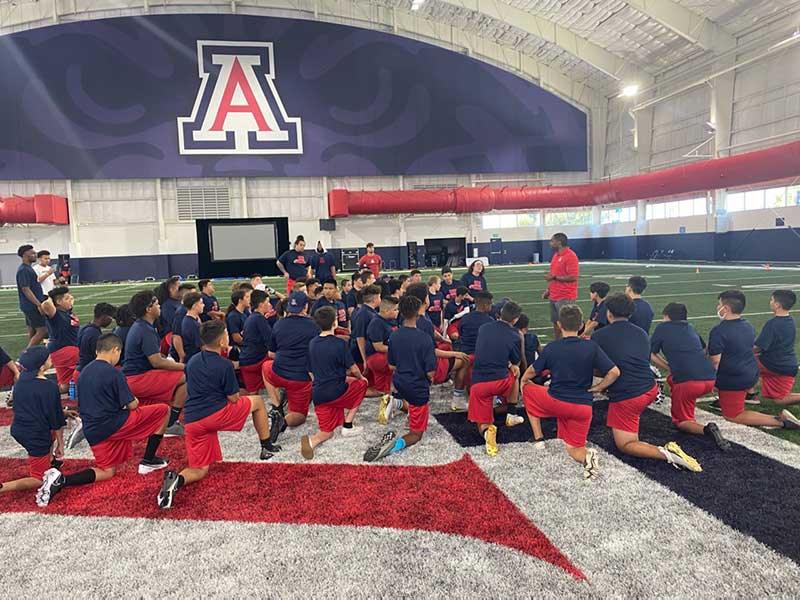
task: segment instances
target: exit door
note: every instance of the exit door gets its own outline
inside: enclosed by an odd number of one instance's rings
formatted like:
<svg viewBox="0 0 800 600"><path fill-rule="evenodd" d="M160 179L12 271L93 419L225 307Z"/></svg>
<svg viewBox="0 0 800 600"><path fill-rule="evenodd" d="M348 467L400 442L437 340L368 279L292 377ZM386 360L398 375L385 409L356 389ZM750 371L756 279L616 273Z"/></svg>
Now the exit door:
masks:
<svg viewBox="0 0 800 600"><path fill-rule="evenodd" d="M490 250L489 263L497 265L503 263L502 257L503 253L503 246L501 238L492 238L490 241Z"/></svg>

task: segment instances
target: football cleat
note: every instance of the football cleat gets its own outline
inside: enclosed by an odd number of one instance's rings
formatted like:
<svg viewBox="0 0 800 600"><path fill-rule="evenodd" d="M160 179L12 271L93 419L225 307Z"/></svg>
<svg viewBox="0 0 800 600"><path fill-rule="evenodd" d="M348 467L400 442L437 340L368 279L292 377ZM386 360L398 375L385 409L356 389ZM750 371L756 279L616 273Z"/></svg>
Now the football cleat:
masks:
<svg viewBox="0 0 800 600"><path fill-rule="evenodd" d="M380 440L366 450L363 459L366 462L373 462L382 458L388 455L394 447L397 436L396 432L392 431L388 431L382 435Z"/></svg>
<svg viewBox="0 0 800 600"><path fill-rule="evenodd" d="M668 463L673 465L676 468L681 468L695 472L702 472L702 468L697 460L685 453L676 442L669 442L659 449L666 459Z"/></svg>

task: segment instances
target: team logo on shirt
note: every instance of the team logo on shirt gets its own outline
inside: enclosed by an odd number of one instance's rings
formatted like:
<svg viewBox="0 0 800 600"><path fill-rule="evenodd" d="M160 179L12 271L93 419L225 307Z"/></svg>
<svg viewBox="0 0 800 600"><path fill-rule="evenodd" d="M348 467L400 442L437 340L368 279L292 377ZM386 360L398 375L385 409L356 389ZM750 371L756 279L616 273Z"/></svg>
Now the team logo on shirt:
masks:
<svg viewBox="0 0 800 600"><path fill-rule="evenodd" d="M306 260L304 255L300 255L292 262L295 264L306 264Z"/></svg>
<svg viewBox="0 0 800 600"><path fill-rule="evenodd" d="M191 116L177 118L180 154L302 154L301 118L288 116L277 90L273 42L236 42L197 40L197 51L199 75L201 81Z"/></svg>

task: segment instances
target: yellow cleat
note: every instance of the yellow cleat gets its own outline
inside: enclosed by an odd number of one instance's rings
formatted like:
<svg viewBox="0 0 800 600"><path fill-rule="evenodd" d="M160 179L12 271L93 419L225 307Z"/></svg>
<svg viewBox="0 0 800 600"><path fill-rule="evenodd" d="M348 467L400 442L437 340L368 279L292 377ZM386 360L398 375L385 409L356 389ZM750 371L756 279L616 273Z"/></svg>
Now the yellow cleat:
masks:
<svg viewBox="0 0 800 600"><path fill-rule="evenodd" d="M676 442L668 442L664 447L666 457L668 462L678 468L683 468L695 472L702 472L702 468L698 461L684 452Z"/></svg>
<svg viewBox="0 0 800 600"><path fill-rule="evenodd" d="M380 425L387 425L388 421L386 414L386 410L388 405L391 400L391 394L384 394L381 398L378 414L377 420Z"/></svg>
<svg viewBox="0 0 800 600"><path fill-rule="evenodd" d="M485 446L487 455L492 456L496 456L498 452L498 448L496 439L497 429L496 425L490 425L484 434L485 440Z"/></svg>

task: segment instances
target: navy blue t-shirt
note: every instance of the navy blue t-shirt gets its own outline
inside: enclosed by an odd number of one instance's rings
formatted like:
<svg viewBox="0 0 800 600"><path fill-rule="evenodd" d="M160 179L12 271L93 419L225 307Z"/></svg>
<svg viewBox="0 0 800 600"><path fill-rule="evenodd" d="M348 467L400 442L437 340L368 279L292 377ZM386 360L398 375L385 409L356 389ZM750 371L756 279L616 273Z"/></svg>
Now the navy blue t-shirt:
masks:
<svg viewBox="0 0 800 600"><path fill-rule="evenodd" d="M103 360L94 360L85 367L77 383L78 405L85 437L90 445L97 445L119 430L126 422L130 413L125 407L135 399L122 372Z"/></svg>
<svg viewBox="0 0 800 600"><path fill-rule="evenodd" d="M485 277L481 275L477 277L468 272L461 277L460 284L466 287L470 290L470 294L481 291L488 291L488 286Z"/></svg>
<svg viewBox="0 0 800 600"><path fill-rule="evenodd" d="M205 322L210 321L212 317L208 313L211 311L219 311L219 303L217 297L203 294L201 296L203 302L204 308L203 312L200 316L201 322Z"/></svg>
<svg viewBox="0 0 800 600"><path fill-rule="evenodd" d="M266 316L258 312L254 312L245 322L242 344L239 357L239 362L241 366L247 366L254 365L262 361L266 357L269 350L272 333L272 329Z"/></svg>
<svg viewBox="0 0 800 600"><path fill-rule="evenodd" d="M226 407L229 403L228 396L233 395L239 392L239 385L233 363L214 352L203 350L193 356L186 365L187 398L184 410L184 416L186 424L200 420Z"/></svg>
<svg viewBox="0 0 800 600"><path fill-rule="evenodd" d="M167 298L161 306L161 313L160 317L161 323L161 328L162 335L166 335L168 332L172 331L172 327L176 312L183 305L179 300L171 298Z"/></svg>
<svg viewBox="0 0 800 600"><path fill-rule="evenodd" d="M272 332L269 351L276 354L272 369L275 374L292 381L310 381L310 367L308 357L309 342L319 334L319 329L312 319L304 316L287 316L277 322Z"/></svg>
<svg viewBox="0 0 800 600"><path fill-rule="evenodd" d="M443 280L441 280L440 290L445 300L449 302L455 300L456 296L457 289L462 284L458 281L454 279L452 283L448 284Z"/></svg>
<svg viewBox="0 0 800 600"><path fill-rule="evenodd" d="M53 317L46 317L46 323L49 339L47 347L48 352L52 353L62 348L69 346L78 346L78 338L80 322L77 316L70 311L68 312L57 309Z"/></svg>
<svg viewBox="0 0 800 600"><path fill-rule="evenodd" d="M141 319L137 319L128 333L125 344L125 358L122 369L124 375L131 376L145 373L153 369L147 356L160 353L160 340L157 332L153 325Z"/></svg>
<svg viewBox="0 0 800 600"><path fill-rule="evenodd" d="M226 327L229 335L231 346L239 346L233 339L233 334L238 334L242 336L246 319L246 314L234 309L227 314L225 319L226 323Z"/></svg>
<svg viewBox="0 0 800 600"><path fill-rule="evenodd" d="M634 299L635 307L635 312L630 316L629 322L639 327L649 334L654 315L653 309L648 302L640 298Z"/></svg>
<svg viewBox="0 0 800 600"><path fill-rule="evenodd" d="M474 354L478 335L478 331L482 325L493 322L492 317L487 313L473 311L459 319L459 336L461 352L468 354Z"/></svg>
<svg viewBox="0 0 800 600"><path fill-rule="evenodd" d="M120 363L124 362L124 349L128 334L131 328L130 326L118 326L114 328L113 333L121 339L123 346L120 358Z"/></svg>
<svg viewBox="0 0 800 600"><path fill-rule="evenodd" d="M187 314L183 319L181 331L181 338L183 343L184 355L184 363L187 363L195 354L199 353L202 343L200 336L200 327L201 323L192 316Z"/></svg>
<svg viewBox="0 0 800 600"><path fill-rule="evenodd" d="M334 401L347 391L346 374L349 368L353 366L354 362L347 343L341 339L330 335L322 336L318 335L309 342L309 358L311 370L314 376L312 391L312 400L315 406Z"/></svg>
<svg viewBox="0 0 800 600"><path fill-rule="evenodd" d="M441 291L434 294L429 293L428 296L429 302L429 306L427 309L427 315L436 328L441 328L442 320L442 314L444 306L444 297Z"/></svg>
<svg viewBox="0 0 800 600"><path fill-rule="evenodd" d="M368 357L376 353L372 342L377 342L387 344L391 334L396 327L396 322L393 320L388 320L380 316L371 320L367 329L367 342L366 347Z"/></svg>
<svg viewBox="0 0 800 600"><path fill-rule="evenodd" d="M778 374L796 377L798 368L798 363L795 351L796 327L794 319L790 316L776 316L766 322L761 332L755 342L755 346L761 349L759 360L768 370Z"/></svg>
<svg viewBox="0 0 800 600"><path fill-rule="evenodd" d="M462 311L469 306L468 302L463 299L461 303L457 303L455 300L448 302L444 310L444 320L451 321L454 316Z"/></svg>
<svg viewBox="0 0 800 600"><path fill-rule="evenodd" d="M80 371L96 358L96 347L97 341L102 333L101 328L94 324L93 322L81 328L78 338L79 358L76 370Z"/></svg>
<svg viewBox="0 0 800 600"><path fill-rule="evenodd" d="M481 325L477 339L471 380L473 384L504 379L508 376L509 363L514 364L519 364L521 357L521 336L519 330L501 320Z"/></svg>
<svg viewBox="0 0 800 600"><path fill-rule="evenodd" d="M354 360L358 363L362 362L360 351L357 342L358 337L367 339L367 330L370 323L377 315L376 310L366 305L362 305L358 310L353 313L352 317L350 343L351 351ZM365 347L366 356L369 357L374 351L370 351L372 345L367 343Z"/></svg>
<svg viewBox="0 0 800 600"><path fill-rule="evenodd" d="M176 311L173 318L171 325L171 330L174 336L175 335L181 336L181 330L183 318L187 314L188 310L185 306L181 305Z"/></svg>
<svg viewBox="0 0 800 600"><path fill-rule="evenodd" d="M430 319L427 314L425 314L418 317L416 325L418 329L429 335L434 343L435 348L436 346L436 338L435 329L433 323Z"/></svg>
<svg viewBox="0 0 800 600"><path fill-rule="evenodd" d="M570 336L546 344L533 366L537 374L549 369L551 376L550 395L559 400L576 404L591 405L593 400L592 393L588 391L593 382L593 373L595 369L606 375L615 365L595 341Z"/></svg>
<svg viewBox="0 0 800 600"><path fill-rule="evenodd" d="M308 261L304 253L299 253L294 250L288 250L279 257L278 261L282 264L292 280L297 280L307 275Z"/></svg>
<svg viewBox="0 0 800 600"><path fill-rule="evenodd" d="M336 311L337 317L337 325L342 328L347 328L348 320L348 314L344 302L337 300L330 301L323 297L321 297L312 305L310 314L313 315L320 307L330 306Z"/></svg>
<svg viewBox="0 0 800 600"><path fill-rule="evenodd" d="M10 431L15 440L24 447L30 456L44 456L49 453L52 446L51 432L65 427L66 422L60 400L58 385L53 381L37 378L34 372L23 372L14 387L13 418Z"/></svg>
<svg viewBox="0 0 800 600"><path fill-rule="evenodd" d="M620 370L620 376L607 390L610 402L615 402L634 398L649 392L655 385L654 375L650 368L650 358L651 348L650 341L646 333L639 327L627 321L617 321L602 329L595 332L592 338Z"/></svg>
<svg viewBox="0 0 800 600"><path fill-rule="evenodd" d="M356 297L357 291L355 287L352 287L349 292L345 295L344 299L347 309L351 308L356 309L357 305L357 299Z"/></svg>
<svg viewBox="0 0 800 600"><path fill-rule="evenodd" d="M433 341L429 335L415 327L407 327L403 326L392 333L389 339L389 348L387 356L388 364L395 367L393 382L399 396L415 406L423 406L429 401L430 382L426 374L437 369L437 362Z"/></svg>
<svg viewBox="0 0 800 600"><path fill-rule="evenodd" d="M604 300L599 303L594 302L590 314L590 320L597 322L594 332L608 325L607 310ZM652 321L652 309L651 311L650 323Z"/></svg>
<svg viewBox="0 0 800 600"><path fill-rule="evenodd" d="M529 332L524 334L525 352L525 358L527 366L533 365L537 357L540 343L538 336L533 333Z"/></svg>
<svg viewBox="0 0 800 600"><path fill-rule="evenodd" d="M24 312L38 312L36 305L31 302L23 293L22 288L28 287L36 298L41 301L46 300L46 295L43 293L41 285L38 281L38 277L35 271L30 265L24 264L20 264L16 273L16 282L18 291L19 305L20 309Z"/></svg>
<svg viewBox="0 0 800 600"><path fill-rule="evenodd" d="M321 254L315 251L310 258L310 265L314 271L315 277L321 281L333 277L330 267L335 266L335 260L333 254L327 251Z"/></svg>
<svg viewBox="0 0 800 600"><path fill-rule="evenodd" d="M759 368L753 352L753 347L755 343L755 331L752 325L743 318L732 320L723 320L710 331L708 349L709 356L722 355L717 369L716 386L719 390L728 391L737 391L746 390L755 385L759 376Z"/></svg>
<svg viewBox="0 0 800 600"><path fill-rule="evenodd" d="M668 363L673 383L683 383L689 381L710 381L716 379L716 371L705 353L705 345L702 339L693 326L687 321L665 321L658 324L653 333L650 344L651 354L663 353Z"/></svg>

